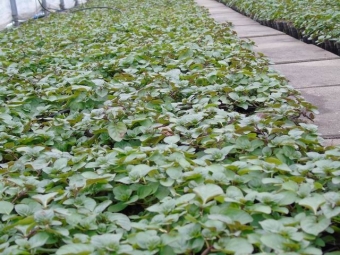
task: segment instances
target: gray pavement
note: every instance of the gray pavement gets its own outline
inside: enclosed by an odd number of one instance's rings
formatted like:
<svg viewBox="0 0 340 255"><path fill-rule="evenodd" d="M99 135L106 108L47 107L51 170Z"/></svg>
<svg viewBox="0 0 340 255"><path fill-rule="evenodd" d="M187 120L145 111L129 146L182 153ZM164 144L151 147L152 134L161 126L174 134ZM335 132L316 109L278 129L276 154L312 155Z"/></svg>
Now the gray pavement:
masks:
<svg viewBox="0 0 340 255"><path fill-rule="evenodd" d="M200 5L210 9L211 8L217 7L224 8L225 6L225 5L214 0L200 0L195 2ZM230 9L229 7L228 9Z"/></svg>
<svg viewBox="0 0 340 255"><path fill-rule="evenodd" d="M221 8L219 5L218 7L210 8L208 10L210 14L216 14L214 15L223 14L229 13L230 14L235 13L235 11L231 9L227 9Z"/></svg>
<svg viewBox="0 0 340 255"><path fill-rule="evenodd" d="M275 64L279 64L299 62L306 62L322 60L335 59L340 58L334 54L324 50L314 45L304 43L288 35L282 35L267 37L254 37L249 39L255 42L256 46L254 47L254 51L263 53L271 59Z"/></svg>
<svg viewBox="0 0 340 255"><path fill-rule="evenodd" d="M330 139L334 138L340 139L340 110L339 106L340 86L326 86L324 87L319 87L298 89L307 101L311 102L318 107L319 114L315 116L314 122L319 126L319 130L324 138L328 138Z"/></svg>
<svg viewBox="0 0 340 255"><path fill-rule="evenodd" d="M243 26L258 25L260 24L256 22L251 19L247 18L245 20L244 16L230 9L229 8L230 11L223 13L221 11L216 13L210 12L211 14L217 22L221 23L228 22L232 22L234 26ZM237 31L235 32L242 33L242 31ZM232 12L232 13L230 12L231 10Z"/></svg>
<svg viewBox="0 0 340 255"><path fill-rule="evenodd" d="M330 138L332 139L325 139L325 140L323 144L326 148L328 146L333 146L340 145L340 139L334 139Z"/></svg>
<svg viewBox="0 0 340 255"><path fill-rule="evenodd" d="M264 26L263 26L258 23L254 24L256 25L238 26L234 25L233 30L237 32L238 36L238 37L243 38L260 37L264 37L280 35L284 35L284 33L280 31ZM220 16L215 18L212 14L212 17L218 22L222 20ZM244 22L248 22L248 20L244 20Z"/></svg>
<svg viewBox="0 0 340 255"><path fill-rule="evenodd" d="M305 88L320 87L340 85L340 58L337 59L313 61L306 62L306 61L294 63L284 64L279 64L273 65L274 69L285 75L285 76L291 83L294 87L299 88ZM267 55L269 58L271 57ZM308 50L308 48L305 49Z"/></svg>
<svg viewBox="0 0 340 255"><path fill-rule="evenodd" d="M285 76L289 80L290 84L300 91L307 100L318 107L320 114L316 116L314 123L319 126L319 131L325 139L325 146L340 144L340 58L336 55L322 49L316 46L306 44L277 30L264 26L242 15L228 7L214 0L196 0L197 4L206 7L215 21L220 23L229 22L233 23L233 30L235 30L240 38L248 38L254 41L256 45L254 51L263 53L271 60L273 68Z"/></svg>

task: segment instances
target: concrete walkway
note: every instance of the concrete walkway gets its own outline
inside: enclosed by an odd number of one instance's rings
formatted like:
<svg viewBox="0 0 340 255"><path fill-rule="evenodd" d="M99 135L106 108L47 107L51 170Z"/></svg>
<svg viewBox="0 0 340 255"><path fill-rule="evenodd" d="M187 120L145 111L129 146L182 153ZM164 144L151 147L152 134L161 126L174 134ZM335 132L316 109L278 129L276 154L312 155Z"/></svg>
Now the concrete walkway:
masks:
<svg viewBox="0 0 340 255"><path fill-rule="evenodd" d="M340 57L316 46L304 43L277 30L264 26L220 3L214 0L195 0L197 4L206 7L209 11L212 17L218 22L232 22L234 31L235 30L240 38L248 38L255 42L256 45L254 51L263 53L271 60L273 68L281 73L289 80L290 84L302 93L306 100L317 106L320 113L315 117L314 124L319 125L319 131L325 140L325 145L335 145L340 144Z"/></svg>

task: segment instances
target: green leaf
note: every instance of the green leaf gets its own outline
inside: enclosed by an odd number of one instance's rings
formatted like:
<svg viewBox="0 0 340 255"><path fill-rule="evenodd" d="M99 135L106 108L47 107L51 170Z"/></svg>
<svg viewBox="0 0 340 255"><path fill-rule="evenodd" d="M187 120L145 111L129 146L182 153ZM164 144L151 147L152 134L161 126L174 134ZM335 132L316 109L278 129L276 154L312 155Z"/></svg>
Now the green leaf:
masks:
<svg viewBox="0 0 340 255"><path fill-rule="evenodd" d="M193 190L196 194L198 196L201 198L202 202L203 205L207 203L210 200L217 196L224 194L223 190L217 185L213 184L208 184L200 186L199 186L193 189Z"/></svg>
<svg viewBox="0 0 340 255"><path fill-rule="evenodd" d="M235 208L229 208L220 212L227 216L231 218L234 222L239 222L240 224L244 224L244 225L249 223L253 221L253 219L248 213L243 210L242 210Z"/></svg>
<svg viewBox="0 0 340 255"><path fill-rule="evenodd" d="M57 250L56 255L88 255L93 254L94 248L92 245L88 244L83 244L79 243L77 244L69 244L62 246Z"/></svg>
<svg viewBox="0 0 340 255"><path fill-rule="evenodd" d="M168 187L172 187L175 181L176 180L170 179L172 178L168 178L164 180L160 180L160 184L163 186Z"/></svg>
<svg viewBox="0 0 340 255"><path fill-rule="evenodd" d="M133 166L129 173L129 177L131 178L132 177L140 178L145 176L146 175L151 171L155 168L153 168L145 164L138 164L140 165Z"/></svg>
<svg viewBox="0 0 340 255"><path fill-rule="evenodd" d="M167 246L162 247L159 252L159 255L176 255L176 254L171 246L165 245Z"/></svg>
<svg viewBox="0 0 340 255"><path fill-rule="evenodd" d="M332 179L332 183L336 185L340 184L340 177L333 177Z"/></svg>
<svg viewBox="0 0 340 255"><path fill-rule="evenodd" d="M313 214L317 214L318 209L321 205L325 203L326 202L325 197L319 194L314 194L310 197L307 197L299 201L299 205L305 206L306 207L310 209L315 213Z"/></svg>
<svg viewBox="0 0 340 255"><path fill-rule="evenodd" d="M150 231L141 232L137 233L136 237L137 245L143 249L152 250L156 250L161 243L161 239L158 235L157 237L157 232L152 230L148 230Z"/></svg>
<svg viewBox="0 0 340 255"><path fill-rule="evenodd" d="M297 183L293 181L290 180L290 181L283 183L282 186L283 189L295 192L297 191L299 187Z"/></svg>
<svg viewBox="0 0 340 255"><path fill-rule="evenodd" d="M48 210L41 210L34 213L34 220L39 223L42 224L51 224L55 215L54 211L50 209Z"/></svg>
<svg viewBox="0 0 340 255"><path fill-rule="evenodd" d="M24 204L18 204L16 205L15 206L15 210L19 215L24 216L28 216L32 214L32 210L31 209L28 205Z"/></svg>
<svg viewBox="0 0 340 255"><path fill-rule="evenodd" d="M119 213L114 213L109 215L108 216L108 217L110 220L111 221L118 225L122 228L128 231L131 230L131 224L130 220L126 215Z"/></svg>
<svg viewBox="0 0 340 255"><path fill-rule="evenodd" d="M261 242L266 246L274 250L275 251L282 252L284 249L284 244L287 242L285 238L278 234L271 234L269 235L262 235L260 238Z"/></svg>
<svg viewBox="0 0 340 255"><path fill-rule="evenodd" d="M248 137L246 136L242 136L238 138L237 137L236 144L237 148L244 149L249 149L251 147L251 143Z"/></svg>
<svg viewBox="0 0 340 255"><path fill-rule="evenodd" d="M95 211L94 210L96 206L96 201L93 199L89 197L86 197L82 199L82 202L85 208L91 211Z"/></svg>
<svg viewBox="0 0 340 255"><path fill-rule="evenodd" d="M340 201L340 196L339 192L328 192L324 194L324 196L327 201L326 203L321 206L322 211L327 218L332 218L336 216L340 215L340 206L337 206L339 201Z"/></svg>
<svg viewBox="0 0 340 255"><path fill-rule="evenodd" d="M336 216L340 215L340 209L339 205L338 207L333 207L329 204L324 204L321 208L323 213L326 217L330 219Z"/></svg>
<svg viewBox="0 0 340 255"><path fill-rule="evenodd" d="M96 235L91 237L91 244L96 247L102 249L107 249L112 252L117 252L119 249L119 245L122 234L104 234L100 235Z"/></svg>
<svg viewBox="0 0 340 255"><path fill-rule="evenodd" d="M251 206L248 206L247 210L248 209L250 211L259 213L270 214L272 210L271 211L271 207L266 205L260 204L255 204Z"/></svg>
<svg viewBox="0 0 340 255"><path fill-rule="evenodd" d="M303 254L318 255L323 255L323 254L322 250L314 247L307 247L305 248L300 250L299 252L301 252Z"/></svg>
<svg viewBox="0 0 340 255"><path fill-rule="evenodd" d="M164 142L168 144L176 144L179 140L180 142L180 137L177 135L172 135L174 136L169 136L164 138Z"/></svg>
<svg viewBox="0 0 340 255"><path fill-rule="evenodd" d="M268 220L261 221L260 224L262 228L263 229L268 232L279 233L283 228L283 227L282 223L272 219L266 219Z"/></svg>
<svg viewBox="0 0 340 255"><path fill-rule="evenodd" d="M242 255L243 254L252 254L252 253L254 249L252 245L245 239L243 238L236 237L231 239L230 238L220 239L218 243L219 244L214 244L214 248L215 248L224 252L228 254Z"/></svg>
<svg viewBox="0 0 340 255"><path fill-rule="evenodd" d="M193 56L194 53L193 52L191 49L186 49L182 51L179 53L179 55L178 59L180 60L188 58Z"/></svg>
<svg viewBox="0 0 340 255"><path fill-rule="evenodd" d="M57 159L54 163L54 167L58 169L62 169L66 167L68 163L68 160L65 158L59 158L61 159Z"/></svg>
<svg viewBox="0 0 340 255"><path fill-rule="evenodd" d="M113 190L113 194L115 195L115 199L121 201L128 201L133 191L127 187L123 185L122 185L115 187Z"/></svg>
<svg viewBox="0 0 340 255"><path fill-rule="evenodd" d="M157 191L159 184L157 183L148 183L150 184L140 186L137 191L137 196L138 194L139 199L143 199L153 194Z"/></svg>
<svg viewBox="0 0 340 255"><path fill-rule="evenodd" d="M55 232L62 236L67 237L71 234L70 233L68 229L61 227L54 227Z"/></svg>
<svg viewBox="0 0 340 255"><path fill-rule="evenodd" d="M111 203L112 205L112 201L111 200L107 200L105 201L104 201L97 205L95 209L94 210L95 213L102 213Z"/></svg>
<svg viewBox="0 0 340 255"><path fill-rule="evenodd" d="M208 218L212 220L217 220L223 222L227 224L232 224L233 222L231 218L227 216L220 214L209 214Z"/></svg>
<svg viewBox="0 0 340 255"><path fill-rule="evenodd" d="M0 201L0 214L2 214L9 215L13 209L14 207L15 206L11 203L6 201Z"/></svg>
<svg viewBox="0 0 340 255"><path fill-rule="evenodd" d="M175 180L180 179L183 175L183 171L181 167L171 167L167 169L166 168L166 172L169 176L171 178Z"/></svg>
<svg viewBox="0 0 340 255"><path fill-rule="evenodd" d="M179 79L179 75L180 77L181 71L178 69L173 69L165 73L165 77L167 77L175 81L178 81Z"/></svg>
<svg viewBox="0 0 340 255"><path fill-rule="evenodd" d="M231 198L236 200L243 199L244 197L244 196L241 190L237 187L233 186L229 186L227 189L226 193L227 197L227 198Z"/></svg>
<svg viewBox="0 0 340 255"><path fill-rule="evenodd" d="M300 223L302 230L309 234L315 235L316 236L318 235L326 229L328 228L331 223L331 220L323 216L309 216L302 218L302 219Z"/></svg>
<svg viewBox="0 0 340 255"><path fill-rule="evenodd" d="M53 193L49 193L44 195L35 195L31 197L43 205L44 208L46 208L48 203L59 193L56 192L51 192Z"/></svg>
<svg viewBox="0 0 340 255"><path fill-rule="evenodd" d="M201 228L200 224L194 223L191 223L178 227L178 231L180 235L183 240L191 240L196 238L201 235L202 227Z"/></svg>
<svg viewBox="0 0 340 255"><path fill-rule="evenodd" d="M125 124L121 122L117 123L115 123L111 122L108 126L108 131L109 135L113 140L119 142L120 140L121 142L124 137L127 131L127 128Z"/></svg>
<svg viewBox="0 0 340 255"><path fill-rule="evenodd" d="M128 205L122 202L118 202L120 203L115 203L115 204L110 206L108 209L109 212L119 212L125 209Z"/></svg>
<svg viewBox="0 0 340 255"><path fill-rule="evenodd" d="M295 192L287 191L285 191L278 194L282 195L282 198L278 201L278 205L284 206L285 205L289 205L295 203L297 199L297 196Z"/></svg>
<svg viewBox="0 0 340 255"><path fill-rule="evenodd" d="M31 247L31 249L40 247L44 246L49 238L49 234L48 234L45 232L39 232L29 239L30 249Z"/></svg>
<svg viewBox="0 0 340 255"><path fill-rule="evenodd" d="M185 194L176 199L176 204L178 205L182 204L186 204L193 200L194 199L196 195L193 193L187 193L189 194Z"/></svg>

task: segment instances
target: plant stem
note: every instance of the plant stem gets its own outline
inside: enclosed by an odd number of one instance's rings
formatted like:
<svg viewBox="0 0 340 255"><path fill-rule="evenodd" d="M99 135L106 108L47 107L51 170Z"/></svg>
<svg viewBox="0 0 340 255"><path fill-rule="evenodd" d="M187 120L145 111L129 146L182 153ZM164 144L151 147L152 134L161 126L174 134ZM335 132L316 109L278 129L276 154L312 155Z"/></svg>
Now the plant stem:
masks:
<svg viewBox="0 0 340 255"><path fill-rule="evenodd" d="M212 248L212 246L210 246L206 248L201 254L202 255L208 255Z"/></svg>

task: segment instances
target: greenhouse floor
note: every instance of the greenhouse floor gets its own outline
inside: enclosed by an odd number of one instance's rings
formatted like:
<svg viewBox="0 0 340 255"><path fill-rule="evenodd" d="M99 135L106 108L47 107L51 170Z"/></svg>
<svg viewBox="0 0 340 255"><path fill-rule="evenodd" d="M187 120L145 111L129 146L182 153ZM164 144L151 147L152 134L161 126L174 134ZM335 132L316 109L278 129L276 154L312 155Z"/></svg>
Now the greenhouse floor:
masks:
<svg viewBox="0 0 340 255"><path fill-rule="evenodd" d="M318 107L319 113L315 118L314 123L319 126L319 130L325 140L325 145L335 145L340 144L340 99L340 57L316 46L304 43L277 30L261 25L253 20L242 15L221 3L213 0L196 0L197 4L206 7L209 11L212 17L218 22L231 22L234 30L240 38L250 39L255 42L254 51L263 53L271 60L273 68L278 71L288 79L291 85L295 87L310 102Z"/></svg>

